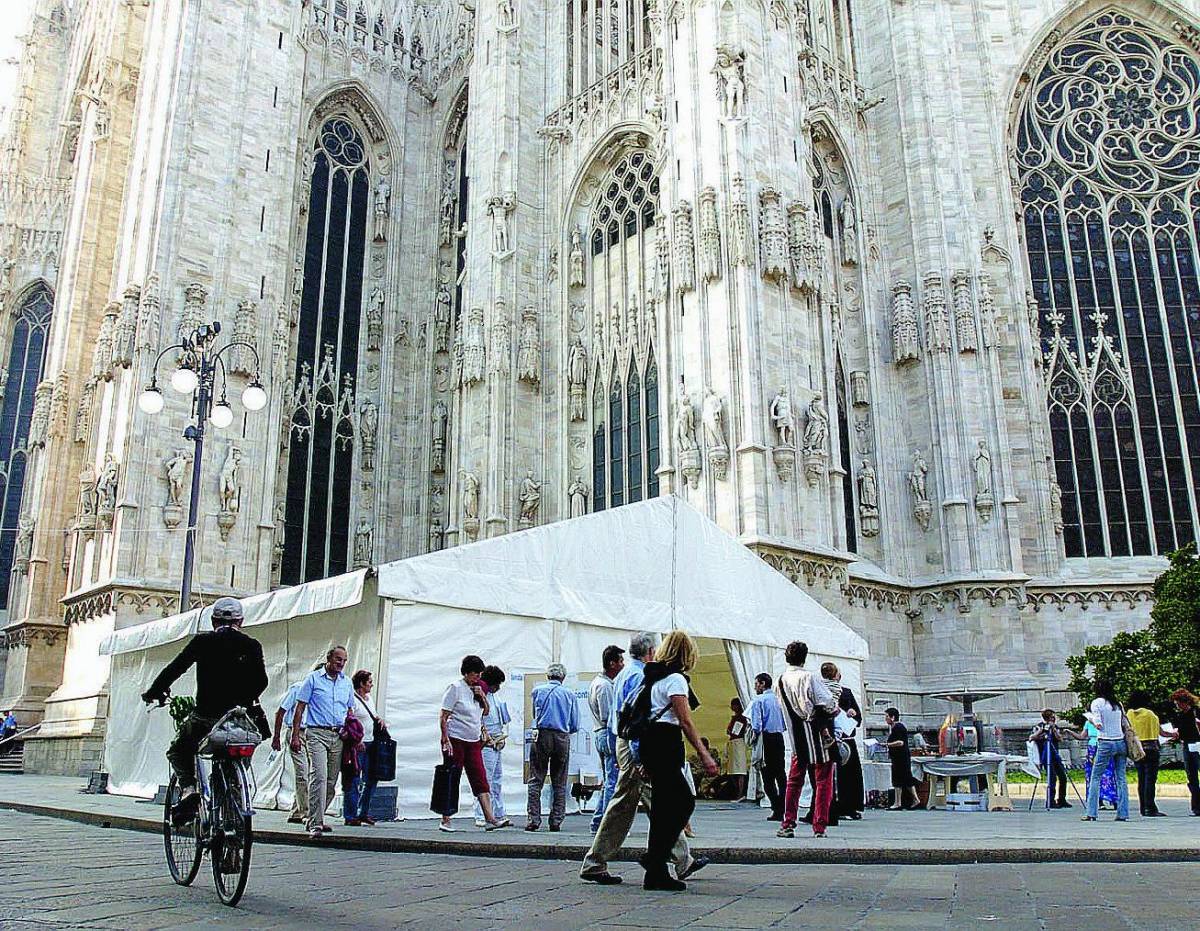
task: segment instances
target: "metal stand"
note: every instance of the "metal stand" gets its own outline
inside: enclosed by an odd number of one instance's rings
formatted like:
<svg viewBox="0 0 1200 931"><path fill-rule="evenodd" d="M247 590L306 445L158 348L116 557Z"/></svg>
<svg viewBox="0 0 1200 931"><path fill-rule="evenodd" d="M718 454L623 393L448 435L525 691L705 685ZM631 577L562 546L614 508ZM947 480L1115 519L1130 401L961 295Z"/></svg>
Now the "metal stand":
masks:
<svg viewBox="0 0 1200 931"><path fill-rule="evenodd" d="M1047 777L1046 782L1046 794L1044 808L1048 811L1053 808L1052 787L1050 778L1051 774L1051 742L1048 737L1043 743L1041 765L1044 766ZM1086 804L1084 799L1081 795L1078 788L1067 773L1066 781L1071 787L1081 806ZM1039 775L1036 779L1027 810L1032 811L1034 801L1037 795L1037 788L1041 781L1039 767ZM1064 773L1066 769L1064 764Z"/></svg>

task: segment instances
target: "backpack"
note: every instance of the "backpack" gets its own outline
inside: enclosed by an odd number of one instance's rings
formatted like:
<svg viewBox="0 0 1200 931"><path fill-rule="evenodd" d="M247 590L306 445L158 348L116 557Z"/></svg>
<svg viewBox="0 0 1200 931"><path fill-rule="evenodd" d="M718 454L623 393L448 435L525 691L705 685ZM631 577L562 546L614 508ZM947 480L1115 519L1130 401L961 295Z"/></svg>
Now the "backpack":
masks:
<svg viewBox="0 0 1200 931"><path fill-rule="evenodd" d="M618 717L617 737L628 741L638 741L645 735L650 725L663 716L670 706L666 706L655 715L650 713L652 684L644 681L619 710Z"/></svg>

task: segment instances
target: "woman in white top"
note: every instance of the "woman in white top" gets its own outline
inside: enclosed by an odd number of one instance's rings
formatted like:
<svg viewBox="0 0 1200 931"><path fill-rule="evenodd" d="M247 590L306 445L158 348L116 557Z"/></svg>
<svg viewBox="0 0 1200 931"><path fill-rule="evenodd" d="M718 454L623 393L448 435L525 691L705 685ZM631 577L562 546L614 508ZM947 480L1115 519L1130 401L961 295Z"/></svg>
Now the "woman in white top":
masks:
<svg viewBox="0 0 1200 931"><path fill-rule="evenodd" d="M348 715L355 718L363 727L363 739L354 750L357 762L357 772L353 778L344 778L343 812L346 826L374 825L376 821L369 816L370 802L376 782L370 771L370 751L374 736L374 729L377 718L371 694L373 687L373 676L368 670L359 670L352 677L353 692L348 708ZM384 726L380 719L380 727Z"/></svg>
<svg viewBox="0 0 1200 931"><path fill-rule="evenodd" d="M1095 683L1096 698L1092 702L1087 717L1099 731L1096 756L1088 786L1086 810L1083 821L1097 821L1101 777L1112 760L1117 793L1117 821L1128 821L1128 786L1126 777L1127 751L1122 725L1123 710L1113 693L1113 685L1110 681L1098 679Z"/></svg>
<svg viewBox="0 0 1200 931"><path fill-rule="evenodd" d="M466 655L460 667L462 678L449 685L444 694L440 713L441 747L444 759L465 771L472 791L479 803L488 831L504 827L511 823L509 819L496 817L492 808L490 787L482 754L483 717L491 711L486 685L480 679L486 667L482 659L475 655ZM455 830L451 825L451 813L443 812L439 830L450 832Z"/></svg>
<svg viewBox="0 0 1200 931"><path fill-rule="evenodd" d="M695 666L697 655L696 644L686 633L676 630L669 634L655 654L655 661L647 664L644 671L645 683L649 690L649 709L651 722L638 744L638 754L651 782L650 828L647 851L640 862L645 870L644 889L678 891L687 888L683 882L670 877L667 867L672 848L695 808L695 801L683 774L685 760L683 736L692 744L707 776L717 776L719 769L701 740L691 717L690 689L685 673Z"/></svg>

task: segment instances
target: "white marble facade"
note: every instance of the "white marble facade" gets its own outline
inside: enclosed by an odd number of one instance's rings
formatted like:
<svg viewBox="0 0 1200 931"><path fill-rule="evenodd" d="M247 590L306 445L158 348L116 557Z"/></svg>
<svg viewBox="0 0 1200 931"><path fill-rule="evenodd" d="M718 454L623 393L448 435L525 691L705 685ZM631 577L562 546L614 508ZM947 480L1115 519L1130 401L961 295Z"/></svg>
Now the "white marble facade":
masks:
<svg viewBox="0 0 1200 931"><path fill-rule="evenodd" d="M177 395L153 418L134 404L156 354L186 326L212 318L258 347L269 406L210 433L203 473L197 588L207 595L258 592L293 578L383 561L513 531L640 495L676 493L703 510L869 639L868 699L932 721L948 707L923 696L943 689L1000 689L993 716L1014 726L1045 705L1064 705L1064 655L1145 621L1165 539L1126 557L1111 539L1073 559L1047 410L1049 334L1031 294L1017 149L1022 107L1063 40L1118 7L1060 0L629 0L211 0L203 5L39 0L0 177L0 299L12 313L39 280L53 292L40 445L30 444L20 517L8 612L5 700L67 739L101 731L108 669L95 650L104 631L171 612L182 558L187 409ZM322 135L337 122L362 194L348 225L362 225L360 252L350 251L353 336L314 337L302 319L329 277L313 276L308 232L320 200ZM1200 1L1121 0L1132 33L1158 35L1160 56L1200 57ZM319 429L328 429L333 498L287 494ZM1095 106L1118 126L1147 116L1134 91ZM614 397L624 430L639 429L638 459L623 436L618 490L612 465ZM1197 526L1194 486L1171 505L1179 542ZM340 530L305 543L308 511L321 505ZM1113 355L1059 344L1079 370ZM253 374L245 360L228 375L235 397ZM1140 390L1117 347L1115 364L1131 397ZM223 477L237 448L236 489ZM322 304L349 313L345 293Z"/></svg>

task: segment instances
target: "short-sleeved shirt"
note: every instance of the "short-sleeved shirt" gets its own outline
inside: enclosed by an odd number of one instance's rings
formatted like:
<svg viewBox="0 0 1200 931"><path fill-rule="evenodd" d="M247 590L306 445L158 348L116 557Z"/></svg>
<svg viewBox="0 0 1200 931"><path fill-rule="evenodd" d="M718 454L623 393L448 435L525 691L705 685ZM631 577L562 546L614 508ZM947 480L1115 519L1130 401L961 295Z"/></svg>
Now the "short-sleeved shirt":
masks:
<svg viewBox="0 0 1200 931"><path fill-rule="evenodd" d="M1091 702L1090 709L1091 719L1097 728L1099 739L1110 740L1123 740L1123 734L1121 719L1121 709L1113 705L1106 700L1098 697Z"/></svg>
<svg viewBox="0 0 1200 931"><path fill-rule="evenodd" d="M442 710L451 712L446 724L447 735L454 739L469 742L477 742L481 740L481 734L483 711L471 688L464 679L459 679L447 687L441 705Z"/></svg>
<svg viewBox="0 0 1200 931"><path fill-rule="evenodd" d="M497 738L503 735L506 727L511 721L511 717L505 702L499 700L494 696L489 696L489 713L482 717L482 724L488 735L493 738Z"/></svg>
<svg viewBox="0 0 1200 931"><path fill-rule="evenodd" d="M533 727L574 734L578 731L578 703L573 691L565 686L558 680L550 680L533 689L531 694L534 716Z"/></svg>
<svg viewBox="0 0 1200 931"><path fill-rule="evenodd" d="M659 723L679 725L678 717L670 706L672 697L679 695L688 696L688 684L686 678L680 673L673 673L654 683L651 688L650 701L651 718Z"/></svg>
<svg viewBox="0 0 1200 931"><path fill-rule="evenodd" d="M279 708L284 711L283 723L286 728L292 728L294 711L298 695L302 682L297 682L290 687L280 703ZM307 724L308 713L306 708L305 716L305 720L301 722L302 727Z"/></svg>
<svg viewBox="0 0 1200 931"><path fill-rule="evenodd" d="M304 723L306 727L326 727L339 728L344 724L353 692L351 681L344 673L338 673L336 678L329 677L324 666L308 675L301 683L297 695L297 701L306 702L306 707Z"/></svg>
<svg viewBox="0 0 1200 931"><path fill-rule="evenodd" d="M1152 710L1144 708L1135 708L1127 710L1127 716L1137 738L1142 741L1157 741L1160 735L1160 721L1158 717Z"/></svg>

